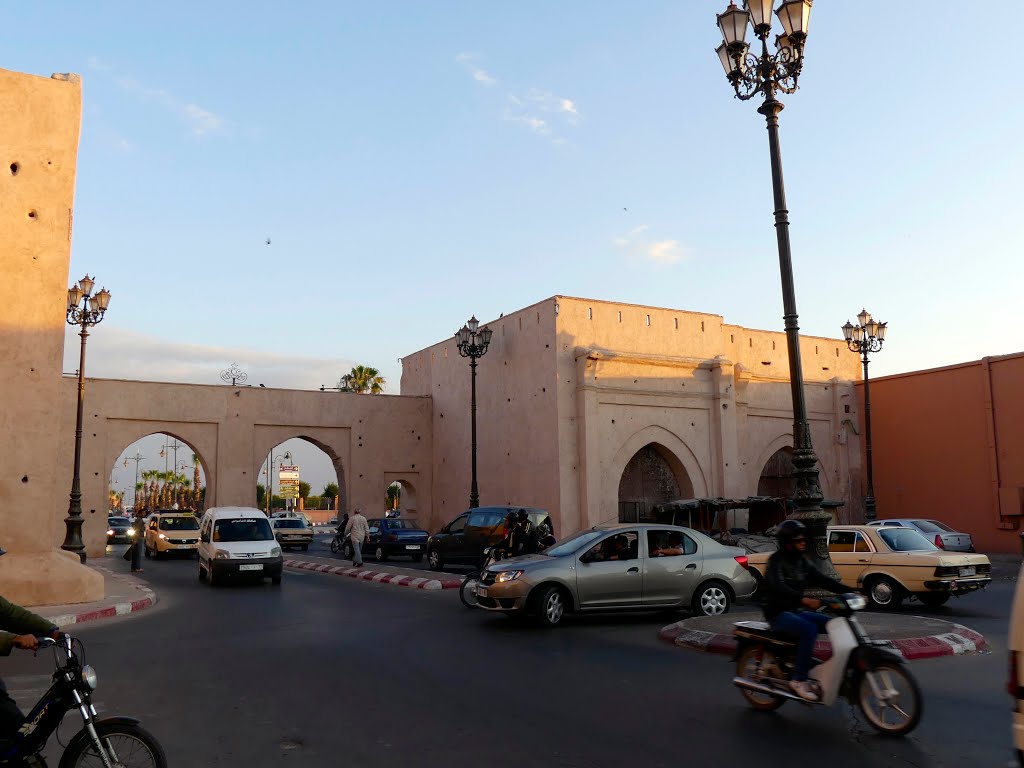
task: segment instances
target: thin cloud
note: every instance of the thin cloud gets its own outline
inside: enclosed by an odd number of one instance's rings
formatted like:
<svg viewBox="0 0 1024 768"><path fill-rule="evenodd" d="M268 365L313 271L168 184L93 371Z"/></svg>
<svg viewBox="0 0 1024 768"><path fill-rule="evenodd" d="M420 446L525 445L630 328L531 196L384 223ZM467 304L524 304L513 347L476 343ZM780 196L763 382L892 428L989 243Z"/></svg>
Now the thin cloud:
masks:
<svg viewBox="0 0 1024 768"><path fill-rule="evenodd" d="M456 57L456 61L464 67L475 81L486 86L492 86L497 84L498 80L491 75L484 69L475 64L475 60L478 58L476 54L468 53L461 53Z"/></svg>
<svg viewBox="0 0 1024 768"><path fill-rule="evenodd" d="M681 261L684 257L683 251L677 240L667 240L653 243L649 246L646 251L648 258L656 263L665 264L673 264Z"/></svg>
<svg viewBox="0 0 1024 768"><path fill-rule="evenodd" d="M651 240L639 237L650 228L645 224L632 229L627 236L615 238L612 243L618 248L627 251L630 258L645 260L659 265L666 266L678 263L687 259L691 256L690 252L682 246L678 240L671 239L661 240Z"/></svg>

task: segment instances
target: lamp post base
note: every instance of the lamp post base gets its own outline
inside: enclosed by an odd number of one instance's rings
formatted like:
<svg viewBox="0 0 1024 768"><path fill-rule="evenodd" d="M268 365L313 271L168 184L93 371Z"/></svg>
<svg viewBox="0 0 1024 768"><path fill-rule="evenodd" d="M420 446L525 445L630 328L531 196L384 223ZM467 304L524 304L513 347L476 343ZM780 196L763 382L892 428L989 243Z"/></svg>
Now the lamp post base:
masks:
<svg viewBox="0 0 1024 768"><path fill-rule="evenodd" d="M82 564L86 564L87 556L81 534L81 531L84 520L81 516L72 514L65 518L64 521L66 528L66 537L60 549L71 552L78 556Z"/></svg>

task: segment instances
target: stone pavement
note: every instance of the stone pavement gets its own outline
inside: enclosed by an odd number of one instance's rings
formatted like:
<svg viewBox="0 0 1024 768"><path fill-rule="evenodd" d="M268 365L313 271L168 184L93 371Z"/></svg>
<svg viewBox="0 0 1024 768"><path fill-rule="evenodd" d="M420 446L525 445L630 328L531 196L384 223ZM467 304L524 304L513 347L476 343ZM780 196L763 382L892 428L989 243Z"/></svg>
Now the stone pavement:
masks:
<svg viewBox="0 0 1024 768"><path fill-rule="evenodd" d="M292 554L285 558L284 565L289 568L332 574L397 586L428 590L454 589L460 587L464 578L451 574L438 573L400 567L374 562L371 567L365 564L358 568L352 567L349 561L331 557L321 557L313 555L297 555Z"/></svg>
<svg viewBox="0 0 1024 768"><path fill-rule="evenodd" d="M931 617L869 612L859 612L857 618L870 639L887 642L890 649L909 660L982 652L987 649L987 643L981 634L962 625ZM764 621L760 611L730 612L721 616L688 618L665 627L660 631L660 638L681 648L712 653L731 654L735 651L736 642L732 634L734 623L738 621ZM830 641L822 634L815 647L815 657L826 658L831 654Z"/></svg>
<svg viewBox="0 0 1024 768"><path fill-rule="evenodd" d="M30 610L52 621L58 626L65 629L71 625L89 621L135 613L156 604L158 599L156 593L146 584L138 578L127 573L117 573L105 564L90 562L86 565L104 576L104 599L89 603L40 606L25 606Z"/></svg>

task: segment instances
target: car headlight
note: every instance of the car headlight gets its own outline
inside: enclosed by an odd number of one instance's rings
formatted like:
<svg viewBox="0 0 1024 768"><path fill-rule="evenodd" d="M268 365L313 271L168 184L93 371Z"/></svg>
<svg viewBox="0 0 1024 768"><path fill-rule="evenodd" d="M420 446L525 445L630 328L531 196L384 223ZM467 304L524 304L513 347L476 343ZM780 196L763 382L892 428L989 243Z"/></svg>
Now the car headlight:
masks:
<svg viewBox="0 0 1024 768"><path fill-rule="evenodd" d="M159 539L166 540L166 535L162 533L161 533L157 535Z"/></svg>
<svg viewBox="0 0 1024 768"><path fill-rule="evenodd" d="M231 556L229 552L222 550L216 550L214 555L215 559L230 559Z"/></svg>
<svg viewBox="0 0 1024 768"><path fill-rule="evenodd" d="M97 674L91 665L84 665L81 671L81 680L84 686L90 690L96 690L98 682Z"/></svg>
<svg viewBox="0 0 1024 768"><path fill-rule="evenodd" d="M112 529L108 529L107 534L107 536L112 536L114 535L114 531Z"/></svg>
<svg viewBox="0 0 1024 768"><path fill-rule="evenodd" d="M276 546L271 549L271 554L270 552L271 557L276 557L281 556L282 552L281 548Z"/></svg>
<svg viewBox="0 0 1024 768"><path fill-rule="evenodd" d="M516 580L523 574L523 570L515 570L513 571L509 571L499 572L496 577L496 582L501 583Z"/></svg>
<svg viewBox="0 0 1024 768"><path fill-rule="evenodd" d="M133 537L137 534L136 533L134 529L128 529L127 534L129 537Z"/></svg>

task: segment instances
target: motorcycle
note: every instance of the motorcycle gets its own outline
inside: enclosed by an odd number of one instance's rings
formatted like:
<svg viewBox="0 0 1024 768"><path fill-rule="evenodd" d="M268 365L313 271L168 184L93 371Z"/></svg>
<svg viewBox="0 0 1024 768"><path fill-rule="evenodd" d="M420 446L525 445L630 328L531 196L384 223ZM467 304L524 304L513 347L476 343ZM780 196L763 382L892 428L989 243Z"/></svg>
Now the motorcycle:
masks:
<svg viewBox="0 0 1024 768"><path fill-rule="evenodd" d="M772 632L768 622L744 621L735 623L737 675L733 681L749 704L756 710L773 711L790 699L809 704L832 705L840 695L861 709L868 723L884 736L904 736L916 727L922 715L922 701L919 687L900 656L869 639L854 613L866 607L866 599L861 595L850 594L824 600L820 609L833 617L824 627L832 646L831 658L816 663L809 672L809 681L817 684L819 700L815 702L805 700L791 690L789 682L796 656L797 644L791 637Z"/></svg>
<svg viewBox="0 0 1024 768"><path fill-rule="evenodd" d="M59 768L86 768L90 766L103 766L107 768L166 768L167 762L163 749L154 737L140 726L137 719L129 717L111 717L99 719L91 697L97 686L97 676L93 667L84 663L84 649L80 641L65 634L59 642L51 638L39 638L39 649L54 647L55 670L52 684L29 713L23 726L13 738L0 741L0 765L46 768L47 764L41 753L51 735L56 731L67 713L77 708L85 724L69 741L59 762ZM62 664L60 654L65 656Z"/></svg>
<svg viewBox="0 0 1024 768"><path fill-rule="evenodd" d="M330 544L330 549L333 554L336 554L343 549L345 542L344 535L340 532L336 532Z"/></svg>

